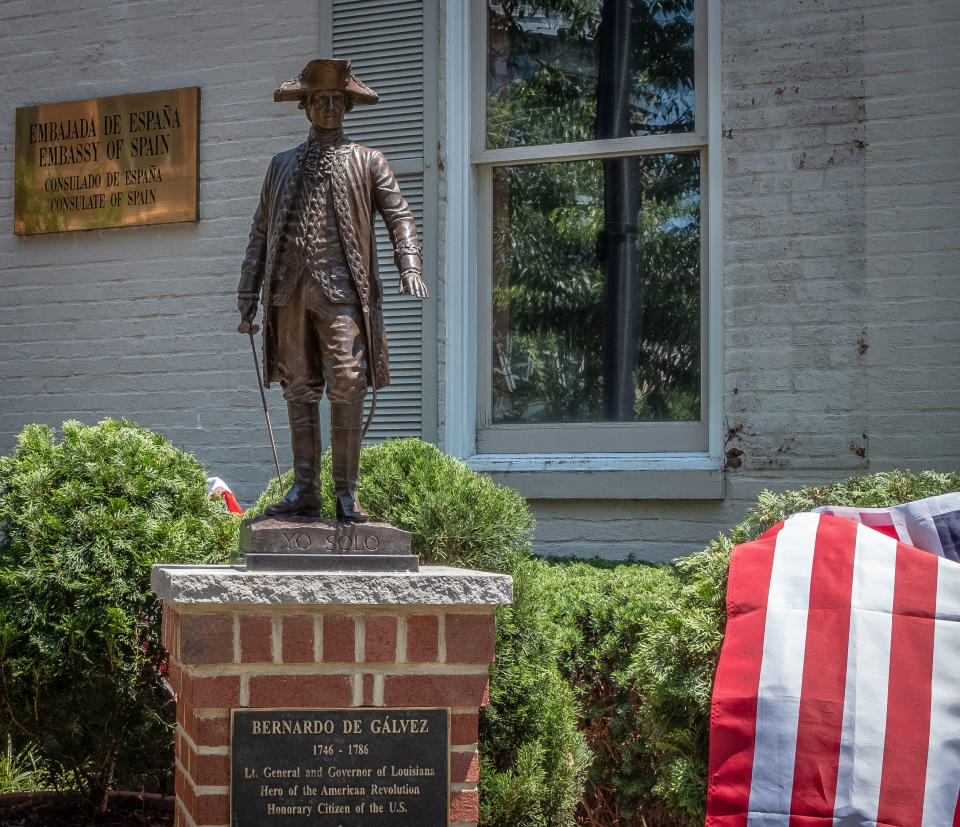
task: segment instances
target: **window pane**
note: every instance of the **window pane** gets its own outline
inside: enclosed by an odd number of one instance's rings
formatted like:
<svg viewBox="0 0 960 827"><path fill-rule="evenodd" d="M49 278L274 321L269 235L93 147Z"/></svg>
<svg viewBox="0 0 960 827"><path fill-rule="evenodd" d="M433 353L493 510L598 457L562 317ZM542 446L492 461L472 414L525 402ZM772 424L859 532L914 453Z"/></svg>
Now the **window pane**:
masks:
<svg viewBox="0 0 960 827"><path fill-rule="evenodd" d="M493 169L492 424L633 421L695 421L700 419L700 172L697 152L500 167Z"/></svg>
<svg viewBox="0 0 960 827"><path fill-rule="evenodd" d="M488 149L692 131L694 127L694 0L556 0L529 2L488 0L487 110L486 145Z"/></svg>

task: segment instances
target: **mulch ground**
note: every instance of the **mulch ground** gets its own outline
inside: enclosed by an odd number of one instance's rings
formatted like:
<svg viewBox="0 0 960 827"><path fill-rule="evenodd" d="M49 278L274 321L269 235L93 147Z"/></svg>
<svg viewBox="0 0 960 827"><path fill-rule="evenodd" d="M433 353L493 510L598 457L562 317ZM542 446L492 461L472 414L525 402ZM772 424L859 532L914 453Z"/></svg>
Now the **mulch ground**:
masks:
<svg viewBox="0 0 960 827"><path fill-rule="evenodd" d="M18 800L12 796L0 797L0 827L94 827L168 827L174 823L173 799L143 802L135 799L110 800L107 812L92 815L75 801L67 800L57 797L37 796L26 801Z"/></svg>

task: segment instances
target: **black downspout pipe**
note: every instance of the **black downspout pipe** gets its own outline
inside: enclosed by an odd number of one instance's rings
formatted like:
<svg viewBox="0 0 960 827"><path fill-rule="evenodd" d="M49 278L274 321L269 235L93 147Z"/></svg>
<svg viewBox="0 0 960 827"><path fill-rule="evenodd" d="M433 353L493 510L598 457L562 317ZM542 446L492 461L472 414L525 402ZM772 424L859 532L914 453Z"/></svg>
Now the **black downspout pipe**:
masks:
<svg viewBox="0 0 960 827"><path fill-rule="evenodd" d="M605 316L603 346L603 419L607 421L630 421L634 420L635 386L633 375L637 364L642 321L642 255L637 245L638 219L643 204L639 157L603 159L605 226L598 243L598 255L605 270ZM626 0L604 0L602 20L599 31L599 58L597 94L596 139L630 137L632 84L631 47L631 3Z"/></svg>

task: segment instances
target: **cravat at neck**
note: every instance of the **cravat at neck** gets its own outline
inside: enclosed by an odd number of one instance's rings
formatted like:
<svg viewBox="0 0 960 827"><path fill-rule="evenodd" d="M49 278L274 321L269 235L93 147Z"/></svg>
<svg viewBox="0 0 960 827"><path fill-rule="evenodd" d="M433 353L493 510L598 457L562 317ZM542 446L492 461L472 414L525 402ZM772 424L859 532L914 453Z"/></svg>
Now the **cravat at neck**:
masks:
<svg viewBox="0 0 960 827"><path fill-rule="evenodd" d="M342 127L334 130L323 130L319 129L315 126L311 126L308 137L311 144L319 144L323 146L341 143L346 141Z"/></svg>

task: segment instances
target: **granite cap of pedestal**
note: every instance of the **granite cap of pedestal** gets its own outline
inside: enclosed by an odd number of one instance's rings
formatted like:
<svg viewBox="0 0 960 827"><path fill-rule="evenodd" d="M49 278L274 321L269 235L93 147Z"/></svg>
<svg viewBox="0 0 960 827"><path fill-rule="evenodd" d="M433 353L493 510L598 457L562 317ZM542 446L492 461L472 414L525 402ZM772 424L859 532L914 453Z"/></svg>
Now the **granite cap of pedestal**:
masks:
<svg viewBox="0 0 960 827"><path fill-rule="evenodd" d="M309 572L249 571L240 566L154 565L151 574L151 588L164 602L178 604L229 604L372 605L508 605L513 601L513 580L509 575L443 566L422 566L418 572Z"/></svg>

